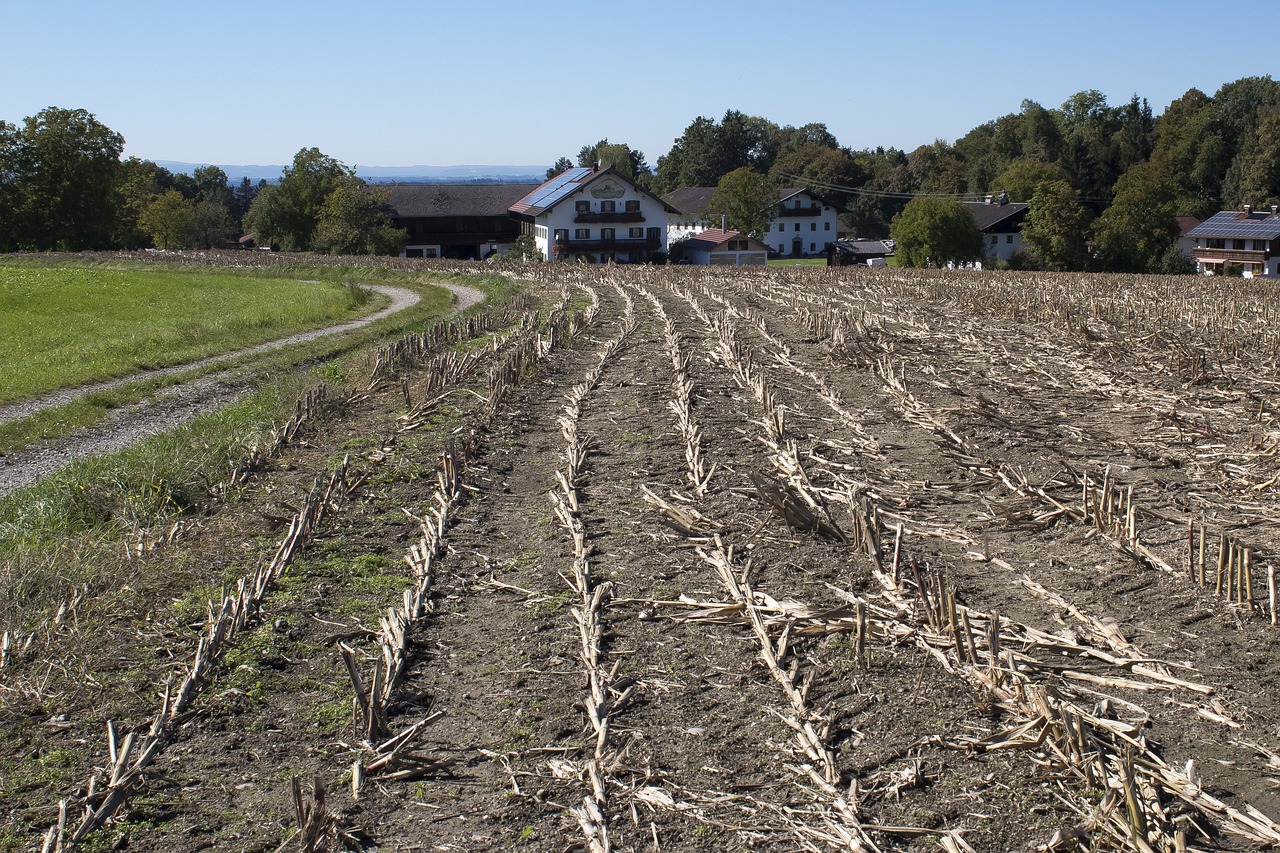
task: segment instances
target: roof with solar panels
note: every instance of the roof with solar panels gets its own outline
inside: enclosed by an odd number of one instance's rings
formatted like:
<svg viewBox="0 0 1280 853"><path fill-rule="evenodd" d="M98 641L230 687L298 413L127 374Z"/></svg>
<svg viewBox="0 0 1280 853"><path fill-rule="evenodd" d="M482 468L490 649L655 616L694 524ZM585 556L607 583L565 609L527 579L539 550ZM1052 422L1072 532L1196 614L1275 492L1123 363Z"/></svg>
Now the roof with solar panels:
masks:
<svg viewBox="0 0 1280 853"><path fill-rule="evenodd" d="M1244 211L1221 211L1187 232L1189 237L1227 238L1280 239L1280 213L1274 205L1269 211L1255 211L1247 207Z"/></svg>
<svg viewBox="0 0 1280 853"><path fill-rule="evenodd" d="M648 196L659 202L670 214L679 212L664 201L651 195L617 172L612 166L601 168L597 167L573 167L551 178L509 207L510 213L536 216L550 209L562 201L572 196L595 181L608 175L625 182L631 186L638 192Z"/></svg>

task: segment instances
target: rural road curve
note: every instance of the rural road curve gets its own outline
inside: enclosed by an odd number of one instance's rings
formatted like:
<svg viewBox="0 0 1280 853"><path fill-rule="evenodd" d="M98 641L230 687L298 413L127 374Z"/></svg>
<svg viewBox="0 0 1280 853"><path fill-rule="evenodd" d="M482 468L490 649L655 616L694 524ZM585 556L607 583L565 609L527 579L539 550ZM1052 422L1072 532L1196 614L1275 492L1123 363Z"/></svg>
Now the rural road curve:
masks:
<svg viewBox="0 0 1280 853"><path fill-rule="evenodd" d="M200 414L213 411L248 395L253 389L248 380L231 369L160 389L152 398L111 411L102 421L78 432L37 447L25 448L8 455L0 454L0 497L30 484L77 459L124 449L143 439L172 429ZM64 389L34 400L0 406L0 423L17 420L57 406L64 405L89 394L155 378L181 374L248 355L256 354L357 329L418 304L420 296L411 290L385 285L366 285L391 299L391 303L374 314L333 326L293 335L195 362L151 370L72 389ZM483 301L485 296L480 290L451 283L438 284L454 293L455 305L449 317Z"/></svg>

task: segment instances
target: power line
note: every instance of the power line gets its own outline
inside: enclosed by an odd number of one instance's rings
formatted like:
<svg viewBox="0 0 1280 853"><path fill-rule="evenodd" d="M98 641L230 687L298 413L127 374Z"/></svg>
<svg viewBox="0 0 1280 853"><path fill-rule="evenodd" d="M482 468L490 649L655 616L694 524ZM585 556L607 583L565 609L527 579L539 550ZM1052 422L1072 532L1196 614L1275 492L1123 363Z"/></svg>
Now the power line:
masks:
<svg viewBox="0 0 1280 853"><path fill-rule="evenodd" d="M989 193L970 193L956 194L942 193L900 192L885 190L868 190L864 188L852 187L814 180L799 175L779 172L779 177L801 182L808 186L818 189L845 194L909 200L918 197L955 199L962 201L983 201Z"/></svg>
<svg viewBox="0 0 1280 853"><path fill-rule="evenodd" d="M778 172L780 177L800 182L816 189L845 194L903 200L910 200L917 197L954 199L963 202L983 202L996 193L963 193L955 194L945 193L899 192L884 190L870 190L817 181L795 174ZM1082 198L1080 203L1089 204L1110 205L1115 199Z"/></svg>

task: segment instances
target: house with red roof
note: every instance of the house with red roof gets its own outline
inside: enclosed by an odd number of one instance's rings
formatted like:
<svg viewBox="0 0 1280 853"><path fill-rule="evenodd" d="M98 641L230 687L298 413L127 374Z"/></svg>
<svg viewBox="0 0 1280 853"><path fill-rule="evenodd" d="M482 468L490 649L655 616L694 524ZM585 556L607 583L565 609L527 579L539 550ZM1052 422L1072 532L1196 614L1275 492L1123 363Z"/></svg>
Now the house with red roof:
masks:
<svg viewBox="0 0 1280 853"><path fill-rule="evenodd" d="M698 233L682 242L683 258L695 265L730 266L761 266L767 264L769 247L759 240L734 230L710 229Z"/></svg>

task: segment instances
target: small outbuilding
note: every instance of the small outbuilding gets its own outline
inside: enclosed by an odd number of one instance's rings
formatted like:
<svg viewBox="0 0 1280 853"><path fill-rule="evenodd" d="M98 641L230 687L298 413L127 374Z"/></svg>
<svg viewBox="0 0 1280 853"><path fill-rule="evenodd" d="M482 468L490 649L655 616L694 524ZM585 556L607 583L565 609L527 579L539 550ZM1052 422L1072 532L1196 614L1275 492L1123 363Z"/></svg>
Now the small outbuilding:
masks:
<svg viewBox="0 0 1280 853"><path fill-rule="evenodd" d="M886 258L893 254L893 248L887 241L877 240L838 240L827 244L827 266L887 266Z"/></svg>
<svg viewBox="0 0 1280 853"><path fill-rule="evenodd" d="M769 247L757 239L733 230L709 229L698 233L684 241L682 245L685 260L695 265L762 266L767 264Z"/></svg>

